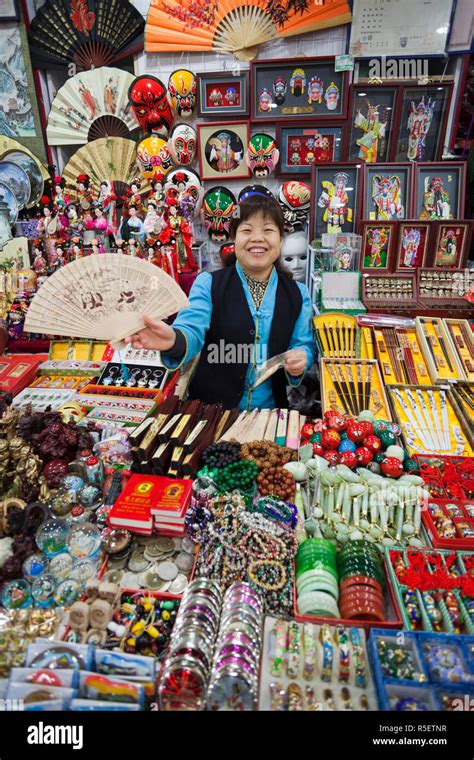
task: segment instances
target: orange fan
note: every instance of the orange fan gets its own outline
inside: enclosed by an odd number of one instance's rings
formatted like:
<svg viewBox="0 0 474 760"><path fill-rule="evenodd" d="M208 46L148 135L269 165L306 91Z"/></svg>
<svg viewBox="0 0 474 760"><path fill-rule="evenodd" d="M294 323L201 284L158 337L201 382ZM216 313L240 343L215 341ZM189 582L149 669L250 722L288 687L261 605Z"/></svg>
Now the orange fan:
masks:
<svg viewBox="0 0 474 760"><path fill-rule="evenodd" d="M206 51L234 52L238 58L248 60L256 55L256 45L281 37L291 36L351 22L351 12L347 0L152 0L145 29L145 50L149 52Z"/></svg>

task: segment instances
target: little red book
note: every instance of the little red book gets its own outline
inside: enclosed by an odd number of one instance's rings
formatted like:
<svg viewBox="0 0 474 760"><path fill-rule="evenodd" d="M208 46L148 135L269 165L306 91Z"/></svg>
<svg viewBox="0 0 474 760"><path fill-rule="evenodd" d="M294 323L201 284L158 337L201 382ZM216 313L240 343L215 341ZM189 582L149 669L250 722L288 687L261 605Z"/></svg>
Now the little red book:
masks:
<svg viewBox="0 0 474 760"><path fill-rule="evenodd" d="M151 514L165 522L170 523L180 523L184 522L184 518L191 499L192 489L192 480L175 479L162 476L155 476L154 480L158 482L158 487L153 496L153 504L151 508Z"/></svg>
<svg viewBox="0 0 474 760"><path fill-rule="evenodd" d="M141 532L151 534L153 526L153 518L151 514L151 508L158 490L157 477L135 474L130 477L127 484L113 506L108 516L108 524L112 527L124 527L132 531L135 529Z"/></svg>

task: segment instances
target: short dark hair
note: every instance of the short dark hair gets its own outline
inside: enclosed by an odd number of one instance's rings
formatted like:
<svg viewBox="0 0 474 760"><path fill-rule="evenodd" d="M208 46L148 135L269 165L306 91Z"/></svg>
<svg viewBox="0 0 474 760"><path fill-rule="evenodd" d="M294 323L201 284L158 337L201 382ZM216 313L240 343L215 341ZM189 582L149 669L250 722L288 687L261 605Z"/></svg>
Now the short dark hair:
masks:
<svg viewBox="0 0 474 760"><path fill-rule="evenodd" d="M236 216L232 218L230 228L231 237L234 239L238 228L241 224L254 216L258 213L263 213L264 217L269 219L277 225L282 239L285 233L284 224L284 218L282 210L274 197L259 195L252 195L241 202L238 206ZM289 279L293 279L293 275L285 267L281 256L274 263L275 268L280 274ZM225 256L224 262L224 266L228 267L236 264L237 260L235 253Z"/></svg>
<svg viewBox="0 0 474 760"><path fill-rule="evenodd" d="M235 237L238 227L243 223L257 214L262 213L264 217L270 219L278 228L282 239L285 233L284 226L284 216L279 204L274 197L266 196L256 194L248 197L238 204L235 216L232 217L230 228L230 233L233 239Z"/></svg>

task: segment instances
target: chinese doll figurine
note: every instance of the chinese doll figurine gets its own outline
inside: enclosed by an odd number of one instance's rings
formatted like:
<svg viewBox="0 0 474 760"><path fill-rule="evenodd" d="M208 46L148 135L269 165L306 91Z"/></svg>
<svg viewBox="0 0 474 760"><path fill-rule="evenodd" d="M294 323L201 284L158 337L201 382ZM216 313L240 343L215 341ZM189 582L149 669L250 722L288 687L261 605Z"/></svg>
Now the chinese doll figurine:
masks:
<svg viewBox="0 0 474 760"><path fill-rule="evenodd" d="M62 212L66 206L70 203L70 196L63 191L66 185L65 179L60 176L55 176L53 180L53 202L54 206L57 211Z"/></svg>
<svg viewBox="0 0 474 760"><path fill-rule="evenodd" d="M367 239L370 246L370 255L369 253L370 262L369 266L372 268L378 268L383 266L382 254L385 253L385 248L388 237L387 230L383 228L372 228L368 230Z"/></svg>
<svg viewBox="0 0 474 760"><path fill-rule="evenodd" d="M35 240L33 244L33 250L34 258L32 266L34 271L38 275L42 275L46 274L47 268L47 262L44 256L43 250L41 245L41 241Z"/></svg>
<svg viewBox="0 0 474 760"><path fill-rule="evenodd" d="M138 208L134 203L130 203L128 207L128 212L129 216L127 218L123 217L120 228L120 237L127 242L131 239L132 235L136 241L145 242L146 233L143 221L138 215Z"/></svg>
<svg viewBox="0 0 474 760"><path fill-rule="evenodd" d="M402 238L403 260L404 266L410 268L414 267L416 262L421 236L420 229L405 227Z"/></svg>
<svg viewBox="0 0 474 760"><path fill-rule="evenodd" d="M84 212L82 220L83 222L83 241L84 247L88 247L96 236L95 223L95 219L92 214L92 210L89 209Z"/></svg>
<svg viewBox="0 0 474 760"><path fill-rule="evenodd" d="M376 162L378 158L378 141L384 137L388 123L388 118L382 124L379 120L379 106L373 106L367 100L367 116L363 116L360 109L357 109L356 116L354 122L355 127L360 129L364 132L364 136L355 141L360 148L358 157L364 160L368 163Z"/></svg>
<svg viewBox="0 0 474 760"><path fill-rule="evenodd" d="M130 182L127 192L130 196L129 204L135 204L137 210L142 211L143 210L142 199L140 194L141 182L137 179L135 179Z"/></svg>
<svg viewBox="0 0 474 760"><path fill-rule="evenodd" d="M425 177L424 186L423 209L419 217L424 220L449 219L453 218L451 211L450 199L449 195L444 188L442 179L439 177L433 177L430 181L430 177Z"/></svg>
<svg viewBox="0 0 474 760"><path fill-rule="evenodd" d="M401 185L399 177L395 175L389 177L385 176L377 175L372 178L372 200L376 209L376 220L395 220L403 217L403 208L400 203Z"/></svg>
<svg viewBox="0 0 474 760"><path fill-rule="evenodd" d="M78 259L83 257L84 253L84 252L80 246L78 241L72 243L72 245L70 249L69 256L70 260L78 260Z"/></svg>
<svg viewBox="0 0 474 760"><path fill-rule="evenodd" d="M84 223L82 219L78 214L77 205L76 203L69 203L65 210L64 216L67 233L71 237L81 237L84 227Z"/></svg>
<svg viewBox="0 0 474 760"><path fill-rule="evenodd" d="M412 100L411 105L411 109L407 123L407 128L409 133L408 142L407 158L411 161L422 161L424 157L423 152L425 145L425 140L430 128L433 116L434 104L430 98L426 104L423 96L417 107Z"/></svg>
<svg viewBox="0 0 474 760"><path fill-rule="evenodd" d="M110 249L110 236L114 234L114 231L106 219L102 206L96 205L94 212L95 217L94 224L95 229L100 241L102 250L105 251Z"/></svg>
<svg viewBox="0 0 474 760"><path fill-rule="evenodd" d="M116 228L116 205L117 197L114 192L112 183L108 180L104 180L100 184L99 196L95 204L95 205L100 207L104 213L107 222L114 232Z"/></svg>
<svg viewBox="0 0 474 760"><path fill-rule="evenodd" d="M149 200L147 206L147 212L146 216L144 220L144 227L147 235L158 235L162 229L163 223L162 217L157 212L157 207L155 203L151 200Z"/></svg>
<svg viewBox="0 0 474 760"><path fill-rule="evenodd" d="M58 241L55 250L54 255L51 262L50 269L50 275L56 271L60 268L68 263L66 259L63 247L62 248L63 241Z"/></svg>
<svg viewBox="0 0 474 760"><path fill-rule="evenodd" d="M128 242L128 255L143 258L141 247L139 243L135 238L131 237Z"/></svg>
<svg viewBox="0 0 474 760"><path fill-rule="evenodd" d="M79 174L76 179L77 184L76 189L76 202L79 207L84 210L91 208L94 198L94 192L91 186L89 176L86 174Z"/></svg>
<svg viewBox="0 0 474 760"><path fill-rule="evenodd" d="M155 175L152 181L152 187L153 189L149 196L149 200L154 202L158 213L164 210L164 200L165 196L164 192L163 177L160 175Z"/></svg>
<svg viewBox="0 0 474 760"><path fill-rule="evenodd" d="M343 172L338 172L334 177L334 184L328 181L322 181L323 191L318 201L318 206L325 209L323 216L323 220L327 225L327 233L337 233L342 232L342 228L346 221L349 223L352 222L352 209L348 207L349 201L348 195L346 191L346 186L350 176Z"/></svg>
<svg viewBox="0 0 474 760"><path fill-rule="evenodd" d="M171 196L167 201L168 213L166 220L168 228L165 232L165 237L160 235L160 239L165 245L168 244L171 237L175 240L177 259L178 273L195 271L197 269L192 252L192 232L188 223L180 211L177 199Z"/></svg>

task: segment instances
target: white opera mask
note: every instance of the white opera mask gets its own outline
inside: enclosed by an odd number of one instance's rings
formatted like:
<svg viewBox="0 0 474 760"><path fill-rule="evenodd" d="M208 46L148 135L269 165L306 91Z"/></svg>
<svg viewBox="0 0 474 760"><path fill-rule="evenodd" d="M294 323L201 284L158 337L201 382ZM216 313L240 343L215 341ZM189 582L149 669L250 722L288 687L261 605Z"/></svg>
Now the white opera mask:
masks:
<svg viewBox="0 0 474 760"><path fill-rule="evenodd" d="M305 282L308 253L307 250L308 244L307 235L304 231L300 231L288 235L284 238L281 250L281 255L285 268L291 272L294 279L301 282Z"/></svg>
<svg viewBox="0 0 474 760"><path fill-rule="evenodd" d="M168 144L169 151L176 165L188 166L194 161L197 145L197 134L195 129L191 125L180 123L173 128Z"/></svg>

